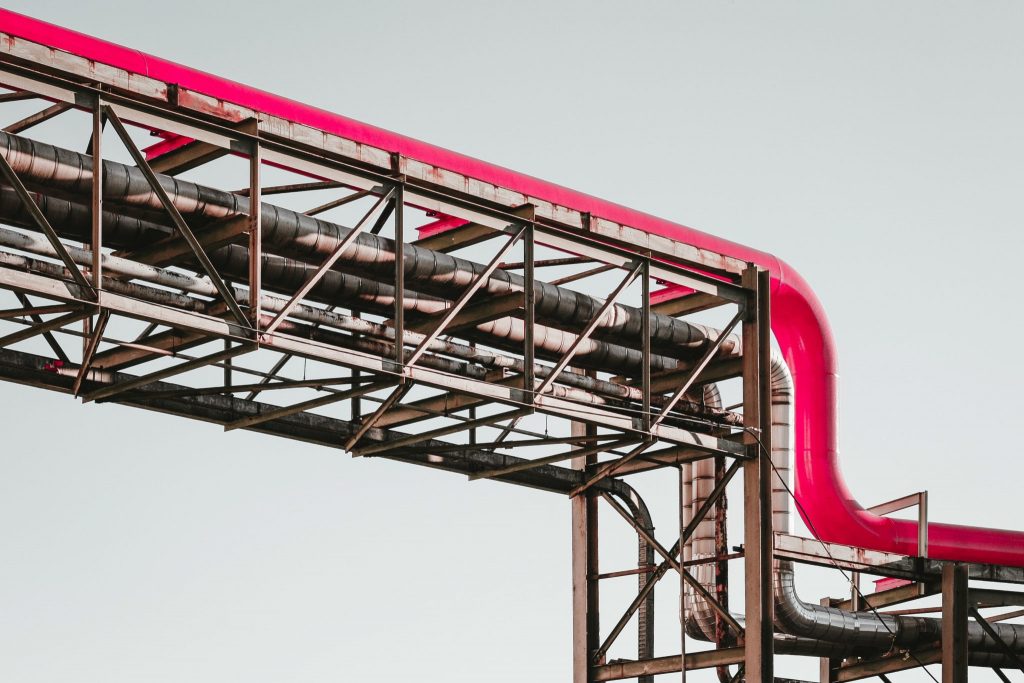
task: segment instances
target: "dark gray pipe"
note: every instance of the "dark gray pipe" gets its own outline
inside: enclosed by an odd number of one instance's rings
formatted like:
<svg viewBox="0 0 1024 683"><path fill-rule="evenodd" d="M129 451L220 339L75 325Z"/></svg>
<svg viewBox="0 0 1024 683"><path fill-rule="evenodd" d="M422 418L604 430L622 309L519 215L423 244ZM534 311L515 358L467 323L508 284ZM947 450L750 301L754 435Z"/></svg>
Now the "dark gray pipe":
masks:
<svg viewBox="0 0 1024 683"><path fill-rule="evenodd" d="M27 185L50 194L60 193L84 198L92 189L92 157L0 131L0 151ZM330 254L350 229L266 203L262 204L264 250L317 264ZM403 246L407 281L428 293L446 297L469 286L483 270L485 265L407 244ZM159 181L181 213L213 220L248 213L248 198L160 174ZM590 321L603 304L603 300L538 281L536 285L536 312L538 319L553 325L579 330ZM139 169L104 159L104 200L153 211L162 211L160 202ZM338 263L340 268L391 279L396 250L393 240L370 234L360 234ZM650 320L652 342L666 352L698 354L707 342L707 328L655 313ZM643 315L641 309L616 304L605 314L594 336L622 342L641 339ZM498 269L481 290L496 296L522 290L524 283L522 276ZM733 341L726 342L723 353L731 353Z"/></svg>

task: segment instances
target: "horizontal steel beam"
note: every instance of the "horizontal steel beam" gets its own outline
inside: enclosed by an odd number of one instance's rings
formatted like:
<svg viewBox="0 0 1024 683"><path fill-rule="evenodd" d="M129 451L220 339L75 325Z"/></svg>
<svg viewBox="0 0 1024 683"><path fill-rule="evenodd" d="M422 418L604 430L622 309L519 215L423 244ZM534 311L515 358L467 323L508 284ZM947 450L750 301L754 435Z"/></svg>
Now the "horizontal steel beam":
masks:
<svg viewBox="0 0 1024 683"><path fill-rule="evenodd" d="M112 398L112 402L156 411L165 414L221 424L273 410L275 406L226 395L195 397L181 394L191 388L182 385L159 381L138 392L126 392ZM248 428L252 431L339 449L359 426L349 421L306 412L266 421ZM464 475L493 469L523 460L512 456L468 447L458 452L428 452L406 453L394 451L382 455L387 459L430 467ZM49 371L50 358L8 349L0 349L0 379L70 395L74 376ZM582 473L568 468L546 465L503 477L505 482L556 493L565 494L582 481ZM365 436L364 443L396 440L406 435L376 428ZM131 374L114 372L111 379L118 384L139 379ZM84 388L90 390L103 386L86 377ZM614 491L614 485L599 485L597 490Z"/></svg>
<svg viewBox="0 0 1024 683"><path fill-rule="evenodd" d="M620 661L593 667L592 672L594 681L606 681L636 678L641 676L663 674L680 672L683 668L683 657L676 655L637 661ZM744 659L744 647L732 647L701 652L687 653L685 657L685 670L697 670L742 663Z"/></svg>

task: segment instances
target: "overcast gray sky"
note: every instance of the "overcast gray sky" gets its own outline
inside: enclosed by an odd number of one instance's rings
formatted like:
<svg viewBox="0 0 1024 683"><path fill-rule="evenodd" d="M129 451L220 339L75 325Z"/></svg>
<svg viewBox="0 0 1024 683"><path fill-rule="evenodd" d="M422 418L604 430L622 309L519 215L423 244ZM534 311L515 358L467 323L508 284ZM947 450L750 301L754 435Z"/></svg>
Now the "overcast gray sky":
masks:
<svg viewBox="0 0 1024 683"><path fill-rule="evenodd" d="M1019 493L1024 466L1016 439L1024 368L1018 347L1024 320L1018 301L1024 168L1024 4L1017 2L312 2L114 2L36 0L6 2L8 7L558 182L775 253L792 263L816 289L832 320L840 350L843 469L855 494L867 505L928 488L933 520L1022 528ZM0 678L17 683L153 681L527 680L569 680L569 505L562 498L387 462L360 461L323 449L112 406L78 405L68 398L3 384L6 437L0 462ZM668 614L659 650L669 655L675 631Z"/></svg>

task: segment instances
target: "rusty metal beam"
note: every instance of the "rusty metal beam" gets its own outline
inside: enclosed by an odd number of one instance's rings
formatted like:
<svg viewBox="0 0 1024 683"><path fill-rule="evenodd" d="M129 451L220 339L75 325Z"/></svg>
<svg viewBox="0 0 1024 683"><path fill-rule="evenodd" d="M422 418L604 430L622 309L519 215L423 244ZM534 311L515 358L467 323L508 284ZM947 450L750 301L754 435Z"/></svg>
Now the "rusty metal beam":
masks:
<svg viewBox="0 0 1024 683"><path fill-rule="evenodd" d="M689 295L670 300L652 304L652 312L664 315L677 316L686 315L711 309L729 303L729 301L701 292L696 292Z"/></svg>
<svg viewBox="0 0 1024 683"><path fill-rule="evenodd" d="M85 403L108 399L121 393L142 387L178 374L208 366L215 363L247 353L253 350L254 346L250 344L240 344L232 348L228 349L141 376L127 382L117 383L94 390L83 397Z"/></svg>
<svg viewBox="0 0 1024 683"><path fill-rule="evenodd" d="M116 347L97 354L94 363L94 367L105 370L123 369L162 357L172 356L206 342L210 339L209 335L178 330L173 328L144 338L142 343L121 342Z"/></svg>
<svg viewBox="0 0 1024 683"><path fill-rule="evenodd" d="M53 319L35 324L22 330L14 332L0 338L0 348L2 348L60 328L91 316L91 312L78 310L80 311L71 312Z"/></svg>
<svg viewBox="0 0 1024 683"><path fill-rule="evenodd" d="M401 384L390 394L381 403L372 415L362 422L356 431L345 443L344 449L355 454L352 449L368 431L373 428L377 421L382 416L396 404L411 390L413 383L406 381Z"/></svg>
<svg viewBox="0 0 1024 683"><path fill-rule="evenodd" d="M72 386L72 393L75 397L79 396L80 390L84 379L89 371L97 349L102 338L108 322L110 318L110 310L103 309L98 315L85 348L81 364L78 373Z"/></svg>
<svg viewBox="0 0 1024 683"><path fill-rule="evenodd" d="M942 656L941 648L932 647L919 650L861 662L840 667L836 673L835 680L841 682L853 681L876 677L880 675L897 672L941 662Z"/></svg>
<svg viewBox="0 0 1024 683"><path fill-rule="evenodd" d="M519 409L479 418L471 421L463 422L414 435L409 435L384 444L383 443L373 444L357 449L346 446L346 449L352 451L353 455L359 457L376 454L387 450L398 449L417 444L427 440L431 440L476 427L489 426L501 421L513 419L525 413L528 409Z"/></svg>
<svg viewBox="0 0 1024 683"><path fill-rule="evenodd" d="M966 566L949 562L943 569L942 586L942 683L968 683L968 610L969 606L968 575Z"/></svg>
<svg viewBox="0 0 1024 683"><path fill-rule="evenodd" d="M463 310L452 318L444 328L450 333L470 326L474 326L508 316L523 309L522 293L517 292L489 298L483 301L466 305ZM435 327L449 308L437 313L407 322L406 329L422 333Z"/></svg>
<svg viewBox="0 0 1024 683"><path fill-rule="evenodd" d="M673 569L680 573L682 579L691 585L694 589L718 614L734 631L742 636L744 629L725 607L688 572L675 557L675 553L668 550L650 534L617 502L606 493L602 493L601 497L621 516L629 523L640 537L658 552Z"/></svg>
<svg viewBox="0 0 1024 683"><path fill-rule="evenodd" d="M646 675L655 675L681 672L684 659L679 654L639 661L619 661L594 667L594 681L606 681L628 679ZM685 654L685 670L700 670L742 663L744 659L744 647L733 647Z"/></svg>
<svg viewBox="0 0 1024 683"><path fill-rule="evenodd" d="M743 274L743 285L750 294L747 303L743 308L743 376L744 428L760 437L748 445L750 457L743 465L744 483L743 489L745 606L746 613L745 674L747 683L774 683L774 608L772 585L773 546L772 541L771 430L769 369L770 365L770 334L769 283L767 272L758 270L751 266Z"/></svg>
<svg viewBox="0 0 1024 683"><path fill-rule="evenodd" d="M264 380L258 383L226 385L211 387L200 387L174 390L169 392L162 392L146 391L145 395L149 398L173 398L189 396L193 397L246 392L258 389L260 392L299 389L304 388L321 390L333 386L357 383L370 380L368 378L338 377L332 377L302 380L283 380L275 381L273 376L268 373ZM245 373L252 372L246 368Z"/></svg>
<svg viewBox="0 0 1024 683"><path fill-rule="evenodd" d="M63 313L79 310L78 306L67 304L50 304L52 305L34 306L25 306L21 308L4 310L0 311L0 319L7 319L25 317L33 317L52 314ZM41 322L41 319L35 322Z"/></svg>
<svg viewBox="0 0 1024 683"><path fill-rule="evenodd" d="M343 206L372 194L374 193L370 190L357 191L345 196L319 205L304 212L307 216L315 216L329 210Z"/></svg>
<svg viewBox="0 0 1024 683"><path fill-rule="evenodd" d="M348 390L330 394L305 401L271 410L257 415L249 416L224 424L224 431L247 428L269 421L278 419L317 408L322 407L367 394L389 386L392 382L371 382L367 379L369 383L362 386L352 388Z"/></svg>
<svg viewBox="0 0 1024 683"><path fill-rule="evenodd" d="M593 446L583 447L579 449L537 458L492 470L483 471L470 475L469 480L488 478L495 478L549 464L555 463L574 458L591 456L633 443L636 439L619 439ZM493 442L507 444L511 442Z"/></svg>
<svg viewBox="0 0 1024 683"><path fill-rule="evenodd" d="M699 360L690 371L684 382L677 388L654 421L652 427L659 425L689 390L732 332L744 317L745 311L741 309L721 331L711 344L706 349ZM648 388L651 382L648 377Z"/></svg>
<svg viewBox="0 0 1024 683"><path fill-rule="evenodd" d="M230 154L231 150L224 147L196 140L188 143L149 161L150 167L157 173L172 176L180 174ZM232 126L239 130L251 134L255 134L257 130L256 120L248 119Z"/></svg>
<svg viewBox="0 0 1024 683"><path fill-rule="evenodd" d="M16 92L11 92L0 94L0 103L4 103L18 101L22 101L30 99L35 99L40 96L35 93L24 91L14 91Z"/></svg>
<svg viewBox="0 0 1024 683"><path fill-rule="evenodd" d="M597 267L559 278L551 280L549 284L557 286L568 284L580 280L612 270L616 267L612 265L605 264Z"/></svg>
<svg viewBox="0 0 1024 683"><path fill-rule="evenodd" d="M463 225L436 233L413 242L415 246L442 252L448 252L474 245L492 238L502 231L494 227L470 221ZM529 221L533 221L535 211L533 205L525 204L508 211L508 214ZM517 229L521 224L513 223Z"/></svg>
<svg viewBox="0 0 1024 683"><path fill-rule="evenodd" d="M170 216L176 228L189 245L194 255L218 291L235 320L244 327L248 327L248 319L238 304L233 293L216 270L200 243L160 183L144 155L137 147L114 110L107 105L104 110L116 133L142 173L163 207Z"/></svg>
<svg viewBox="0 0 1024 683"><path fill-rule="evenodd" d="M605 654L628 623L658 582L673 565L667 558L658 566L647 582L627 608L597 651L599 657ZM729 482L738 471L740 467L741 461L736 461L716 485L703 505L694 514L689 524L683 531L669 552L669 556L674 559L686 541L693 533L698 525L705 517L710 509L718 500L724 492Z"/></svg>
<svg viewBox="0 0 1024 683"><path fill-rule="evenodd" d="M913 582L907 585L866 595L861 600L861 610L877 609L910 601L935 594L941 592L941 584L937 582ZM853 600L843 600L837 606L840 610L854 611Z"/></svg>
<svg viewBox="0 0 1024 683"><path fill-rule="evenodd" d="M294 308L319 282L327 271L329 271L348 248L363 231L370 220L394 194L393 190L386 195L379 198L370 209L339 243L329 257L322 262L315 272L310 275L305 282L274 317L264 330L264 334L272 334Z"/></svg>
<svg viewBox="0 0 1024 683"><path fill-rule="evenodd" d="M331 189L343 188L347 187L344 183L333 181L314 181L310 182L305 182L261 187L261 195L283 194ZM250 192L250 187L235 189L232 193L242 196L248 196Z"/></svg>
<svg viewBox="0 0 1024 683"><path fill-rule="evenodd" d="M143 247L127 252L114 254L130 260L156 266L167 265L193 254L191 245L180 234L175 234ZM214 249L236 241L251 230L250 217L246 215L239 215L216 221L194 232L197 243L204 249Z"/></svg>
<svg viewBox="0 0 1024 683"><path fill-rule="evenodd" d="M42 334L43 338L54 353L57 359L66 364L70 364L70 360L66 353L52 332L48 331ZM14 292L15 296L21 304L24 310L28 311L27 315L32 320L34 324L41 324L43 320L40 314L31 310L39 307L33 307L27 296L20 292ZM67 312L80 309L78 306L70 305L67 308ZM53 313L64 312L54 310Z"/></svg>
<svg viewBox="0 0 1024 683"><path fill-rule="evenodd" d="M30 128L49 120L66 111L72 108L71 104L63 103L57 103L41 111L22 119L3 128L3 132L11 134L18 134Z"/></svg>
<svg viewBox="0 0 1024 683"><path fill-rule="evenodd" d="M424 338L404 362L408 366L414 365L428 348L465 307L473 297L488 280L502 260L519 240L527 229L523 227L518 230L498 251L480 274L476 277L471 285L465 289L451 307L438 314L438 318L429 319L434 323L433 328Z"/></svg>
<svg viewBox="0 0 1024 683"><path fill-rule="evenodd" d="M82 272L37 204L5 157L0 154L0 173L15 191L23 206L35 225L44 234L56 253L67 269L75 283L79 285L88 299L95 300L96 292L92 285Z"/></svg>
<svg viewBox="0 0 1024 683"><path fill-rule="evenodd" d="M967 610L974 619L990 638L994 640L1009 660L1015 664L1024 673L1024 659L1008 645L982 616L976 607L970 603L966 594L967 576L966 566L962 568L962 579L958 577L952 580L962 582L964 595L961 596L961 602L966 604ZM962 644L958 641L954 641L954 645L962 650L963 659L967 660L966 625L966 614L963 614L963 629ZM944 678L943 683L947 683L945 676L946 662L945 646L946 626L946 610L943 614L943 625L944 651L943 664ZM964 677L962 681L966 681L966 664L964 664Z"/></svg>

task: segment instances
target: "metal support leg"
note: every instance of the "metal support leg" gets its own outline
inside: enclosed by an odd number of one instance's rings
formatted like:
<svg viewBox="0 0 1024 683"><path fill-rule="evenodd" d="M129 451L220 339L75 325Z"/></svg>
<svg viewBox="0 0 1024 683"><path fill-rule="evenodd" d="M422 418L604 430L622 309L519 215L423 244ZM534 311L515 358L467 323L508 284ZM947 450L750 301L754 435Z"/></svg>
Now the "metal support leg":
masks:
<svg viewBox="0 0 1024 683"><path fill-rule="evenodd" d="M686 622L687 618L686 605L686 596L687 590L683 574L679 572L679 593L680 651L680 679L682 683L686 683L686 668L685 664L686 648ZM681 550L685 545L685 534L688 526L687 511L684 502L687 498L685 489L688 482L684 474L684 469L681 465L678 470L679 498L679 534L678 545ZM684 559L681 555L680 560Z"/></svg>
<svg viewBox="0 0 1024 683"><path fill-rule="evenodd" d="M747 303L743 325L743 354L744 425L758 437L749 446L751 458L744 463L745 603L746 607L745 666L747 683L773 683L773 660L772 533L771 486L770 454L771 450L770 400L768 375L770 346L769 334L768 284L766 274L751 266L743 273L743 286L752 293Z"/></svg>
<svg viewBox="0 0 1024 683"><path fill-rule="evenodd" d="M968 587L968 569L966 565L950 563L943 566L942 585L942 683L968 683L968 661L967 638L969 598Z"/></svg>
<svg viewBox="0 0 1024 683"><path fill-rule="evenodd" d="M262 310L261 304L262 298L262 239L261 206L262 199L261 186L261 149L258 142L254 142L250 155L249 222L249 309L251 325L257 332L257 342Z"/></svg>
<svg viewBox="0 0 1024 683"><path fill-rule="evenodd" d="M103 201L102 192L103 180L102 157L102 133L104 120L100 103L98 99L93 113L92 126L91 153L93 164L91 240L90 246L92 253L92 287L97 290L101 289L102 279L102 221Z"/></svg>
<svg viewBox="0 0 1024 683"><path fill-rule="evenodd" d="M598 556L598 525L596 499L590 495L573 497L570 502L572 513L572 538L573 652L573 683L590 683L593 679L591 675L592 655L599 647ZM587 436L589 427L582 423L574 422L571 426L572 436ZM573 464L577 469L585 469L591 457L574 459Z"/></svg>

